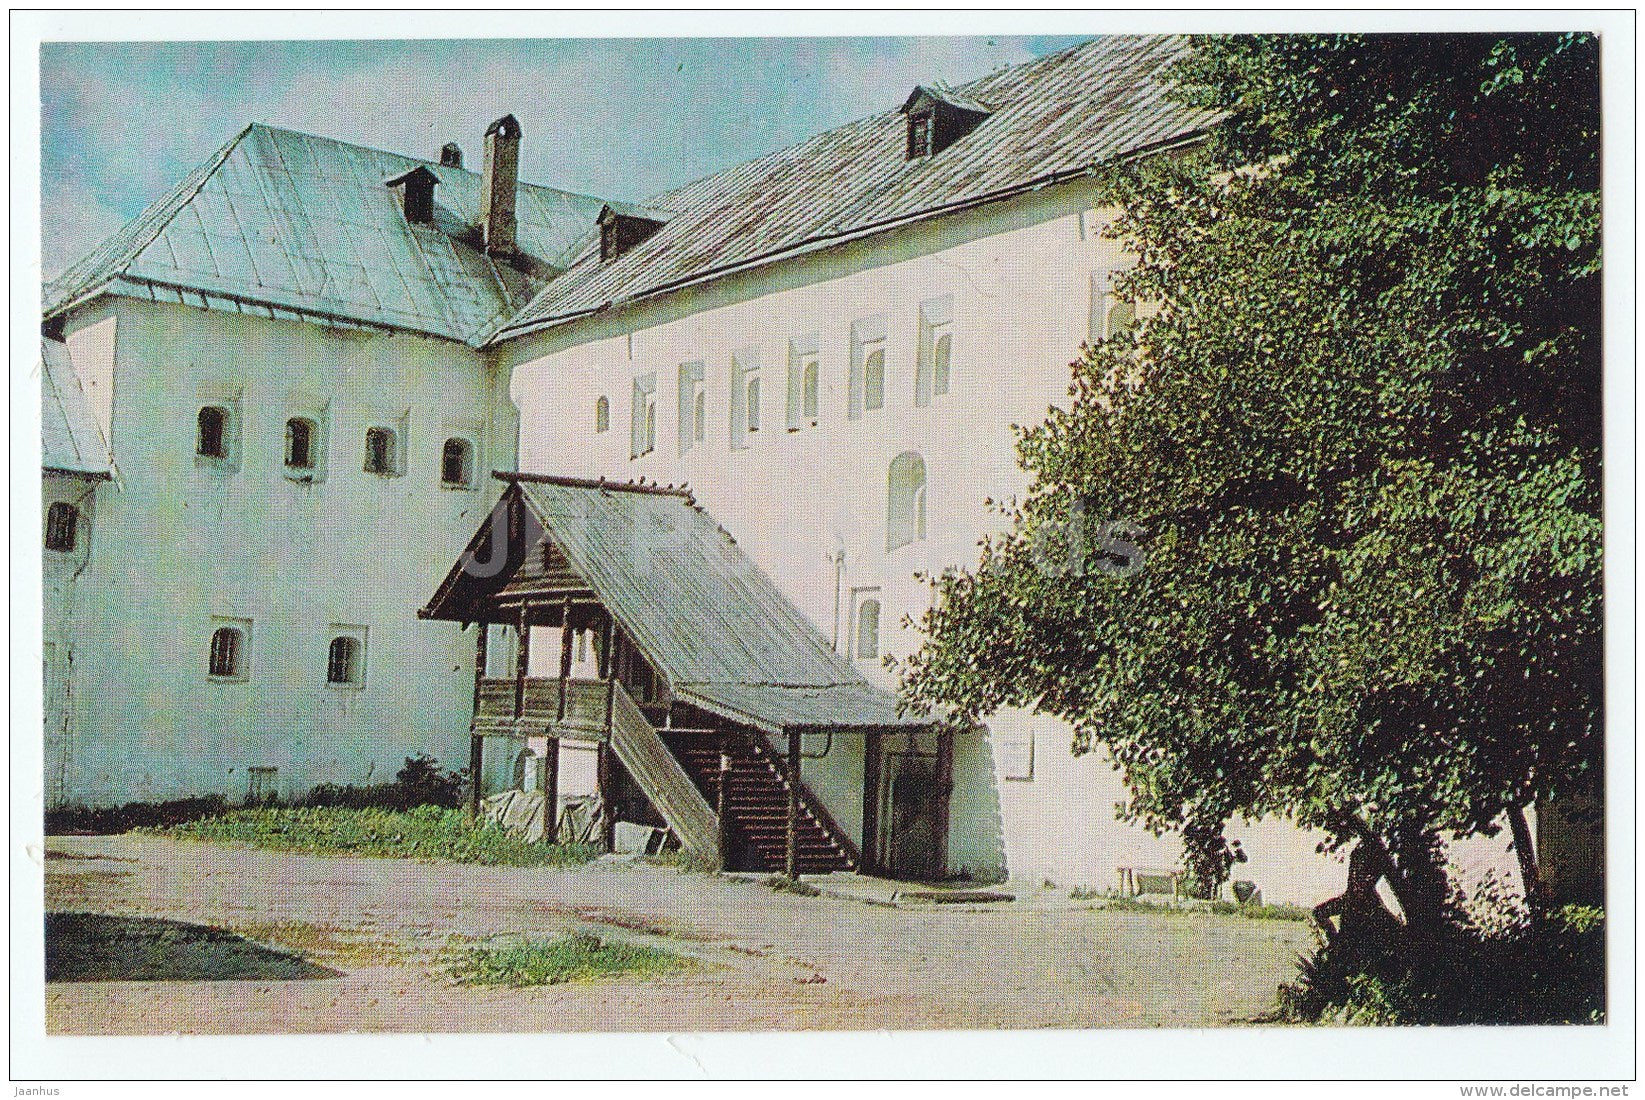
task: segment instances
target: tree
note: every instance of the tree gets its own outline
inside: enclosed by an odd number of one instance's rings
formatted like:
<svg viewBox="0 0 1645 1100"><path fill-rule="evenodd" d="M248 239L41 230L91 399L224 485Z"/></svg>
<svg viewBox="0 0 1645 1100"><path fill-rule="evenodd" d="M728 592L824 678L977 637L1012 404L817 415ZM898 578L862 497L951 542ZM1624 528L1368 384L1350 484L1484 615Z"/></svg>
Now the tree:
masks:
<svg viewBox="0 0 1645 1100"><path fill-rule="evenodd" d="M1434 934L1450 913L1440 845L1447 835L1490 834L1535 801L1595 789L1602 762L1600 323L1598 48L1591 35L1403 35L1200 38L1174 72L1174 95L1221 118L1192 153L1108 169L1103 186L1121 213L1112 231L1141 257L1119 288L1155 310L1137 329L1081 351L1068 405L1019 437L1019 457L1032 482L1022 501L1004 507L1011 532L984 542L978 567L940 576L923 647L901 667L906 699L979 719L1002 705L1033 706L1073 724L1076 752L1105 746L1128 784L1122 818L1188 837L1195 866L1226 867L1224 829L1233 817L1281 816L1354 846L1397 895L1408 935ZM1143 553L1142 569L1116 568L1115 531Z"/></svg>

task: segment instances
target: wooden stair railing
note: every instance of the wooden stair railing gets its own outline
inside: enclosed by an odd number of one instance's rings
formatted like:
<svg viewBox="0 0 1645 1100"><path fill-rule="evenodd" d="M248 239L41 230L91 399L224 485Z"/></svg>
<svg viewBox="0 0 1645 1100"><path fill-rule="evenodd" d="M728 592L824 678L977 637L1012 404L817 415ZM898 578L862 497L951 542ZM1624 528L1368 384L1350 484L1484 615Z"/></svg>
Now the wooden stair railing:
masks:
<svg viewBox="0 0 1645 1100"><path fill-rule="evenodd" d="M618 759L640 787L686 851L699 858L718 866L719 829L717 816L694 782L625 689L612 681L610 744Z"/></svg>
<svg viewBox="0 0 1645 1100"><path fill-rule="evenodd" d="M802 765L802 773L798 783L802 807L818 822L831 841L844 852L849 861L852 870L861 865L861 856L857 846L833 818L805 782ZM785 784L795 781L789 773L787 761L759 737L752 737L748 740L755 754L769 763Z"/></svg>

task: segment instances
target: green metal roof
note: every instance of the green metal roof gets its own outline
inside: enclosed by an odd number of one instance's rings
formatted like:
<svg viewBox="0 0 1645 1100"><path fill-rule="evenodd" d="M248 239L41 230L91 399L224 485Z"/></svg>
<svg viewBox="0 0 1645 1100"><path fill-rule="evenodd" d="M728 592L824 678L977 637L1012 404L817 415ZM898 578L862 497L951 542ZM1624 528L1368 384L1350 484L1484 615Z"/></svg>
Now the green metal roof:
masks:
<svg viewBox="0 0 1645 1100"><path fill-rule="evenodd" d="M480 177L475 172L256 123L248 127L166 195L44 289L47 317L102 291L271 316L297 315L316 320L417 332L476 345L521 307L592 240L604 200L522 183L517 192L518 244L527 270L484 254L478 236ZM387 181L421 167L437 177L433 225L409 224Z"/></svg>

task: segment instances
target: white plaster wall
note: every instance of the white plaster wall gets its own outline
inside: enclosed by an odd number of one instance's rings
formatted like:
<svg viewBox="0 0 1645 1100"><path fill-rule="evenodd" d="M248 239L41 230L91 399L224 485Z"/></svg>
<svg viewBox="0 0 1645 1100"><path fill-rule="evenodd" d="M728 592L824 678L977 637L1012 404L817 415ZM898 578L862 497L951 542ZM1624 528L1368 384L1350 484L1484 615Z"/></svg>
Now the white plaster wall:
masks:
<svg viewBox="0 0 1645 1100"><path fill-rule="evenodd" d="M985 501L1008 499L1026 486L1015 460L1013 424L1035 424L1068 395L1068 364L1088 335L1093 281L1100 289L1128 260L1098 233L1106 218L1086 184L1071 184L685 291L657 303L517 340L499 355L513 371L510 393L521 411L520 469L531 472L689 483L697 498L829 638L849 634L851 590L877 587L882 604L881 652L904 656L918 646L917 632L901 624L927 608L931 591L914 576L976 561L978 538L1002 525ZM957 746L949 863L975 877L1105 887L1115 884L1117 866L1177 866L1181 844L1114 820L1124 785L1100 753L1074 757L1067 725L1041 717L1008 712L991 723L999 732L1035 731L1035 769L1031 781L1000 776L992 737L962 738ZM1251 859L1235 872L1258 883L1269 901L1313 902L1340 890L1346 870L1314 850L1317 839L1277 821L1235 829ZM891 459L909 449L921 453L927 468L927 539L892 551L886 550L887 474ZM952 296L954 343L951 390L924 408L913 403L920 303ZM885 408L850 420L848 375L853 322L884 315L888 334ZM808 780L843 827L860 837L861 745L855 742L837 761L806 761ZM821 350L820 425L786 430L788 342L814 336ZM744 450L731 447L732 358L745 359L754 348L762 366L762 428ZM707 439L681 452L678 368L703 363L707 397ZM656 451L637 459L630 456L630 409L634 378L656 374ZM864 675L890 688L895 677L877 661L860 661ZM595 433L595 404L603 395L610 403L610 431ZM834 555L844 552L838 587Z"/></svg>
<svg viewBox="0 0 1645 1100"><path fill-rule="evenodd" d="M473 633L414 617L498 493L488 470L513 466L512 408L477 354L451 343L398 335L364 334L168 305L118 300L98 311L118 318L110 433L121 479L102 488L74 615L74 743L65 800L98 804L214 792L243 797L251 766L276 766L282 796L300 795L316 782L388 781L408 754L430 751L448 768L464 765L472 685ZM195 414L205 402L231 401L239 414L237 468L224 471L195 461ZM283 423L297 411L323 422L323 480L304 485L283 476ZM212 681L205 672L213 617L251 620L248 677L242 682ZM359 689L325 684L326 659L333 623L366 628L366 673ZM365 428L398 417L407 427L405 475L390 479L363 472ZM471 433L479 445L476 488L454 491L440 486L439 451L447 435ZM47 632L65 620L47 608Z"/></svg>

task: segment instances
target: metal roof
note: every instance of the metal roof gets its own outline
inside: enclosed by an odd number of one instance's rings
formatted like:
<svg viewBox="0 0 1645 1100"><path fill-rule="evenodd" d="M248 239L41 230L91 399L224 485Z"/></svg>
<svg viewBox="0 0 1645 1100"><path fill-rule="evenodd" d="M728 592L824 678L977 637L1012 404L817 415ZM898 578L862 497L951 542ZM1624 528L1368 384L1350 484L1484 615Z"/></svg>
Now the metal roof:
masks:
<svg viewBox="0 0 1645 1100"><path fill-rule="evenodd" d="M1167 97L1166 69L1187 50L1184 38L1153 36L1110 36L995 73L943 94L955 103L989 104L990 114L978 126L933 157L906 160L906 118L900 109L889 110L654 197L646 205L676 214L661 231L621 256L602 262L596 251L580 255L570 270L554 279L492 339L502 340L685 285L737 268L781 259L801 251L1088 173L1103 162L1186 139L1207 127L1215 116L1181 106Z"/></svg>
<svg viewBox="0 0 1645 1100"><path fill-rule="evenodd" d="M109 452L101 431L91 411L79 379L72 366L67 346L59 341L43 339L41 343L42 470L93 478L109 478L112 472Z"/></svg>
<svg viewBox="0 0 1645 1100"><path fill-rule="evenodd" d="M817 629L718 525L685 492L529 475L503 475L513 483L471 545L488 546L490 524L507 521L515 500L523 506L679 697L732 719L774 731L792 727L875 728L926 725L930 720L899 715L896 697L870 683L828 644ZM462 618L470 609L465 603L466 580L459 563L422 615L431 618ZM483 583L492 591L507 581L507 572ZM531 530L515 519L514 530Z"/></svg>
<svg viewBox="0 0 1645 1100"><path fill-rule="evenodd" d="M518 244L538 266L530 275L484 254L478 236L480 177L476 172L254 123L114 236L45 287L45 312L48 316L104 290L227 309L257 308L266 315L294 314L324 321L353 322L444 337L476 345L544 285L543 277L566 267L596 234L595 219L605 200L522 183L517 192ZM437 176L433 225L409 224L386 181L421 168Z"/></svg>

